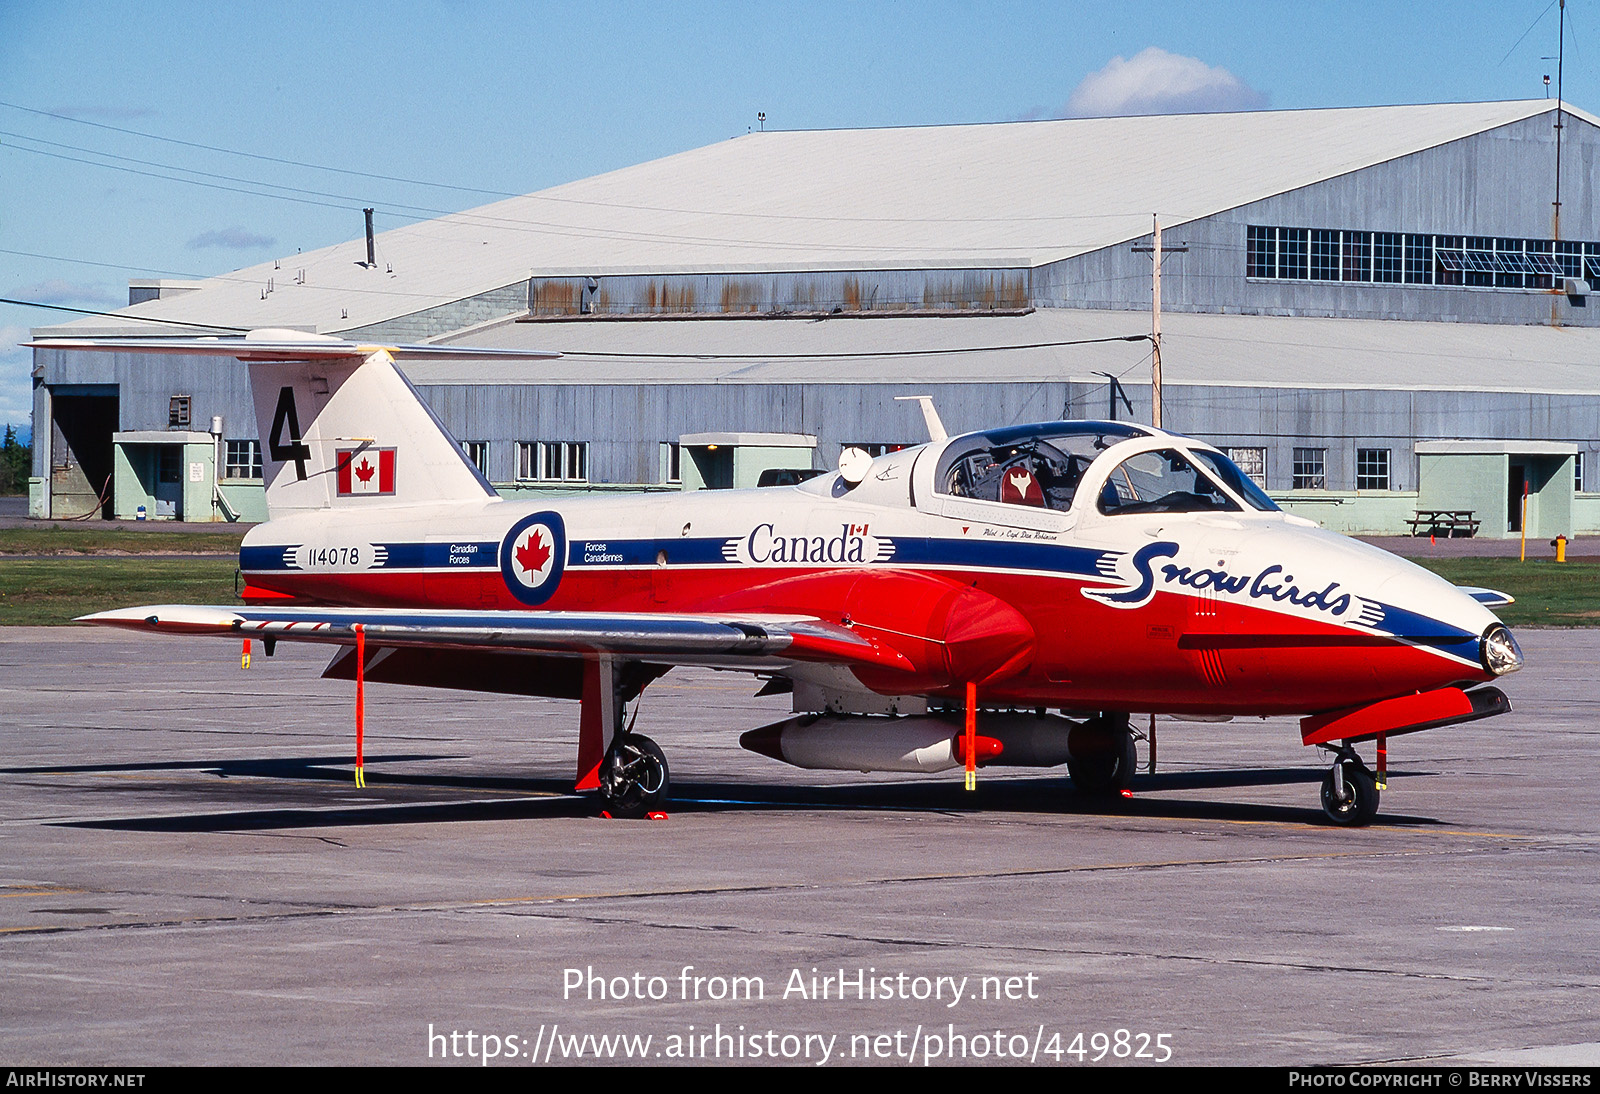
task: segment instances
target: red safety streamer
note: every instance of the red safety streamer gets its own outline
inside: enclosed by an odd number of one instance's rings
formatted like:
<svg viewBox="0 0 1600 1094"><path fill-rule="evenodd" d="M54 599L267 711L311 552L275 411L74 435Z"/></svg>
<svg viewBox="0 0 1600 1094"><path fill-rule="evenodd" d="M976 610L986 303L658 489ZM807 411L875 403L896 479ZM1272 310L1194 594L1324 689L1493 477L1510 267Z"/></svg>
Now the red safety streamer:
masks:
<svg viewBox="0 0 1600 1094"><path fill-rule="evenodd" d="M1386 735L1380 734L1377 738L1377 750L1376 757L1377 761L1376 784L1377 789L1382 790L1387 788L1387 752Z"/></svg>
<svg viewBox="0 0 1600 1094"><path fill-rule="evenodd" d="M969 681L966 686L965 739L965 789L969 791L976 789L976 682Z"/></svg>
<svg viewBox="0 0 1600 1094"><path fill-rule="evenodd" d="M364 680L365 646L364 626L358 623L353 626L356 638L356 660L355 673L356 693L355 715L356 737L355 780L358 788L364 788L364 756L363 749L364 727Z"/></svg>

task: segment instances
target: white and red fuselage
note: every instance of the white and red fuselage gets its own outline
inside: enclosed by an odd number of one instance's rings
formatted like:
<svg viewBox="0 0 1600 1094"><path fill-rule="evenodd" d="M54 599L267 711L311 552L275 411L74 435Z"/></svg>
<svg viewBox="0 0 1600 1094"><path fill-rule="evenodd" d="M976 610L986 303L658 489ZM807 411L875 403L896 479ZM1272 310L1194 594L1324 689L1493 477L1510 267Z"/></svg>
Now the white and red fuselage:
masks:
<svg viewBox="0 0 1600 1094"><path fill-rule="evenodd" d="M426 611L598 613L621 616L810 617L851 628L888 651L877 663L850 666L864 691L960 698L965 682L977 680L983 705L1195 714L1316 714L1495 679L1482 645L1499 620L1473 597L1408 561L1286 515L1228 478L1222 454L1183 437L1112 423L1055 423L958 437L880 456L853 487L835 472L792 487L516 502L488 500L304 512L260 526L247 536L240 556L250 601ZM1154 498L1140 496L1137 461L1179 467L1189 489ZM964 449L989 466L1016 452L989 498L960 475ZM1039 485L1062 477L1064 455L1072 483L1052 490ZM1070 451L1088 437L1087 458Z"/></svg>

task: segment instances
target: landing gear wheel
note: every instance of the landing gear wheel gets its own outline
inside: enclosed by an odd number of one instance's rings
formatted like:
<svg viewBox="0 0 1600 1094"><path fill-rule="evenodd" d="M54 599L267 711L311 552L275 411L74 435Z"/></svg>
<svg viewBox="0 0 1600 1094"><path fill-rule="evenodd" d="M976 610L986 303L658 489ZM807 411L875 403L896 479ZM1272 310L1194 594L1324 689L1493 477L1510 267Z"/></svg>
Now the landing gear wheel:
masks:
<svg viewBox="0 0 1600 1094"><path fill-rule="evenodd" d="M1320 796L1324 812L1333 823L1343 826L1361 826L1370 822L1378 812L1379 794L1374 776L1359 759L1352 756L1340 758L1334 762L1342 768L1343 795L1336 786L1334 770L1330 769L1323 782Z"/></svg>
<svg viewBox="0 0 1600 1094"><path fill-rule="evenodd" d="M1135 739L1125 719L1095 719L1074 727L1069 732L1067 769L1075 789L1084 795L1099 796L1116 794L1130 787L1137 764Z"/></svg>
<svg viewBox="0 0 1600 1094"><path fill-rule="evenodd" d="M617 740L602 762L599 774L601 801L604 809L616 817L636 818L663 807L668 799L670 786L668 764L662 751L652 739L639 734L629 734Z"/></svg>

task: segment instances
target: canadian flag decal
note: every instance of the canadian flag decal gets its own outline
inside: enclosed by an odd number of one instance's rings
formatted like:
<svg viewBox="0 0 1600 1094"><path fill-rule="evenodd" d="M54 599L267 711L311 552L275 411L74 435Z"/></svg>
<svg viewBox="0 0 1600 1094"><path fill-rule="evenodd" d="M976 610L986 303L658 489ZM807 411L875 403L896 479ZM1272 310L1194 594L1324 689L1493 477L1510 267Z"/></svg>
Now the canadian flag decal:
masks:
<svg viewBox="0 0 1600 1094"><path fill-rule="evenodd" d="M395 494L396 449L366 447L354 449L336 449L337 495L341 497L366 496L391 496Z"/></svg>

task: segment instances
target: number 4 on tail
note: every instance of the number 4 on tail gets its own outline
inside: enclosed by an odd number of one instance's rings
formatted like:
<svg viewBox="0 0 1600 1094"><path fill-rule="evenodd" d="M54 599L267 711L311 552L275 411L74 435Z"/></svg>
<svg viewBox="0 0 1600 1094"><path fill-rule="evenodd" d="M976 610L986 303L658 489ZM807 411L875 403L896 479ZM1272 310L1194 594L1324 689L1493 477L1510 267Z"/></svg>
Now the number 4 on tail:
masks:
<svg viewBox="0 0 1600 1094"><path fill-rule="evenodd" d="M307 479L306 462L311 456L310 448L302 441L292 386L283 386L280 390L269 441L270 459L280 462L294 462L298 479L303 481ZM288 427L290 443L286 445L281 441L285 423Z"/></svg>

